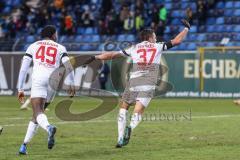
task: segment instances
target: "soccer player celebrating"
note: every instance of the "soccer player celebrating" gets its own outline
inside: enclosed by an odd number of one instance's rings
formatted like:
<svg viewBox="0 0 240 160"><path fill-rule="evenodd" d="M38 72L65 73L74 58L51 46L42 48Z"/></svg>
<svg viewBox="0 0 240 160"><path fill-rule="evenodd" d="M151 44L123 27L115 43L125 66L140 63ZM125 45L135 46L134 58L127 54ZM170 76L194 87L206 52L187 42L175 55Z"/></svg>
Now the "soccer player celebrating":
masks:
<svg viewBox="0 0 240 160"><path fill-rule="evenodd" d="M51 75L55 70L59 68L61 63L63 63L67 73L71 73L67 77L70 84L68 90L70 97L74 96L75 92L74 87L74 76L73 69L71 64L65 47L57 43L57 32L55 26L50 25L43 28L41 32L41 36L44 40L37 41L29 46L23 58L18 80L18 99L20 103L24 103L24 93L23 86L26 76L27 71L32 61L33 61L32 85L31 90L31 101L33 113L32 119L29 123L26 135L22 145L19 150L19 154L27 154L27 145L30 141L36 132L39 126L45 130L48 134L48 149L52 149L55 143L54 137L56 132L56 127L49 124L47 117L44 113L44 111L47 106L51 101L55 95L55 91L51 85L50 87L49 79L58 81L60 77L51 77Z"/></svg>
<svg viewBox="0 0 240 160"><path fill-rule="evenodd" d="M125 50L121 50L120 52L108 52L98 55L90 57L86 62L86 64L90 63L96 59L101 60L107 60L117 58L123 56L131 57L134 64L130 73L130 78L122 96L122 101L119 112L118 121L118 142L116 146L118 148L128 144L132 130L139 124L142 119L142 115L145 109L149 104L154 93L158 78L158 74L161 56L163 51L171 48L181 43L187 34L190 28L190 24L186 20L182 20L182 22L185 27L175 38L168 42L164 42L156 43L156 35L152 29L144 29L140 34L141 43L139 43ZM131 104L135 104L134 110L131 119L130 125L126 127L128 109Z"/></svg>

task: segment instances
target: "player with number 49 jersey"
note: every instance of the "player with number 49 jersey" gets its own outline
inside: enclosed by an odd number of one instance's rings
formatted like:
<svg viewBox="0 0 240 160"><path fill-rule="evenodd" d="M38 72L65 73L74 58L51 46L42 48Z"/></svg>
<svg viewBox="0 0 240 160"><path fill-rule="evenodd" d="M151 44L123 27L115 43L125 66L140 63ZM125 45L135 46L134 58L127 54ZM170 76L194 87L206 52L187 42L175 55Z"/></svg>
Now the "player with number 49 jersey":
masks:
<svg viewBox="0 0 240 160"><path fill-rule="evenodd" d="M65 56L68 56L67 52L65 47L60 44L57 43L52 40L48 39L44 39L46 40L41 40L34 43L29 46L25 54L26 58L34 60L33 61L33 73L32 77L40 80L45 78L49 78L54 70L58 68L63 61Z"/></svg>
<svg viewBox="0 0 240 160"><path fill-rule="evenodd" d="M19 154L27 155L27 145L33 137L37 130L39 126L45 130L48 134L48 149L52 149L55 143L54 136L56 132L56 127L50 124L49 123L47 117L44 113L45 110L54 97L56 88L50 84L50 80L59 82L60 76L52 76L54 71L59 68L61 63L63 64L68 74L67 77L69 83L68 87L68 91L71 97L73 97L75 93L74 84L74 76L73 69L66 51L65 47L57 43L57 32L55 26L50 25L43 28L41 32L41 35L43 39L34 43L29 46L23 58L18 80L18 99L20 103L24 103L24 87L23 85L26 78L26 74L33 60L32 86L31 87L31 102L32 106L33 114L32 118L28 125L27 132L22 145L19 150Z"/></svg>

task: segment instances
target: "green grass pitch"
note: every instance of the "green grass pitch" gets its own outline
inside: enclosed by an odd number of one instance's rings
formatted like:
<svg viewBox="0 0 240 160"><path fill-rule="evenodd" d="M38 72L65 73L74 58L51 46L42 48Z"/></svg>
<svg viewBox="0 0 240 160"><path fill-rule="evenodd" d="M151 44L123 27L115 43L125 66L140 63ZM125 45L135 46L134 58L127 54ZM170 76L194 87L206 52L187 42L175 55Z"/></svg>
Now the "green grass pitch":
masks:
<svg viewBox="0 0 240 160"><path fill-rule="evenodd" d="M50 106L50 110L47 114L51 123L56 125L58 129L56 136L56 146L50 151L47 149L46 134L41 128L28 147L28 155L20 157L16 154L25 135L27 125L31 116L31 110L20 111L16 97L0 97L0 124L4 129L0 137L0 160L16 160L20 159L33 160L38 160L42 159L51 160L73 160L77 159L88 160L168 160L240 160L240 107L234 105L230 99L226 100L220 99L154 99L146 111L146 115L154 114L157 115L160 113L167 115L184 115L188 117L173 120L164 118L152 120L146 120L139 125L134 131L129 144L125 147L121 149L114 148L117 138L117 109L94 120L83 122L64 122L57 118L54 112L54 105L64 98L58 96ZM74 113L80 113L92 109L100 101L92 99L76 97L73 105L70 110ZM191 119L189 118L191 109Z"/></svg>

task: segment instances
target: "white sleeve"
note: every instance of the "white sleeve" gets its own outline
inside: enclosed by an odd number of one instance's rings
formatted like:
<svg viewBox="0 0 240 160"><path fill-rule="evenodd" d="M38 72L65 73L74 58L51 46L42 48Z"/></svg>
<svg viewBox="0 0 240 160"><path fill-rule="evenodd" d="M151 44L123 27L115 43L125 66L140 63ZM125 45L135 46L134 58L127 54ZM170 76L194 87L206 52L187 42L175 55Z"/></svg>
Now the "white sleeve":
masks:
<svg viewBox="0 0 240 160"><path fill-rule="evenodd" d="M29 68L32 61L32 57L31 59L30 57L25 55L23 58L21 68L19 73L18 82L18 91L23 91L23 85L26 78L26 74Z"/></svg>
<svg viewBox="0 0 240 160"><path fill-rule="evenodd" d="M167 41L169 42L161 42L157 43L158 47L158 49L164 51L172 48L173 46L171 41Z"/></svg>
<svg viewBox="0 0 240 160"><path fill-rule="evenodd" d="M63 46L62 45L60 52L60 57L63 58L64 56L68 56L66 48Z"/></svg>
<svg viewBox="0 0 240 160"><path fill-rule="evenodd" d="M61 60L62 60L63 65L65 66L67 75L66 77L66 81L68 85L74 86L74 71L69 58L68 56L63 56Z"/></svg>
<svg viewBox="0 0 240 160"><path fill-rule="evenodd" d="M30 57L31 58L32 58L32 54L33 56L32 51L34 51L34 44L32 44L27 48L26 53L25 55Z"/></svg>
<svg viewBox="0 0 240 160"><path fill-rule="evenodd" d="M124 56L129 57L131 57L131 54L133 47L131 47L129 48L120 50L119 53Z"/></svg>

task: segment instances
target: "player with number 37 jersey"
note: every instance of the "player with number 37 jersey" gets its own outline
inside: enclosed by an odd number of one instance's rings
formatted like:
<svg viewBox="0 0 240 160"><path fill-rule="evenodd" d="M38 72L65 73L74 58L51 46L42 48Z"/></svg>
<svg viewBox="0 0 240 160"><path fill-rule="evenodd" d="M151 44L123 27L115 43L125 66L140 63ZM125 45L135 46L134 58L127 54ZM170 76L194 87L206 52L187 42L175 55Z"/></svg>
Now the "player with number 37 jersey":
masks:
<svg viewBox="0 0 240 160"><path fill-rule="evenodd" d="M186 20L182 20L182 22L185 27L176 37L169 41L165 42L157 42L156 35L152 29L145 29L140 32L140 38L141 42L127 49L123 49L118 52L108 52L98 55L90 57L85 63L86 64L90 63L96 59L103 60L107 60L117 58L123 56L130 57L132 61L133 65L129 74L130 76L123 94L122 97L122 103L120 107L118 118L118 142L116 146L118 149L128 144L132 130L141 122L143 112L150 102L154 95L155 89L157 83L160 61L161 56L163 51L171 48L181 43L188 32L190 28L190 24ZM127 115L130 105L135 105L133 113L131 120L130 125L126 127L127 119Z"/></svg>

